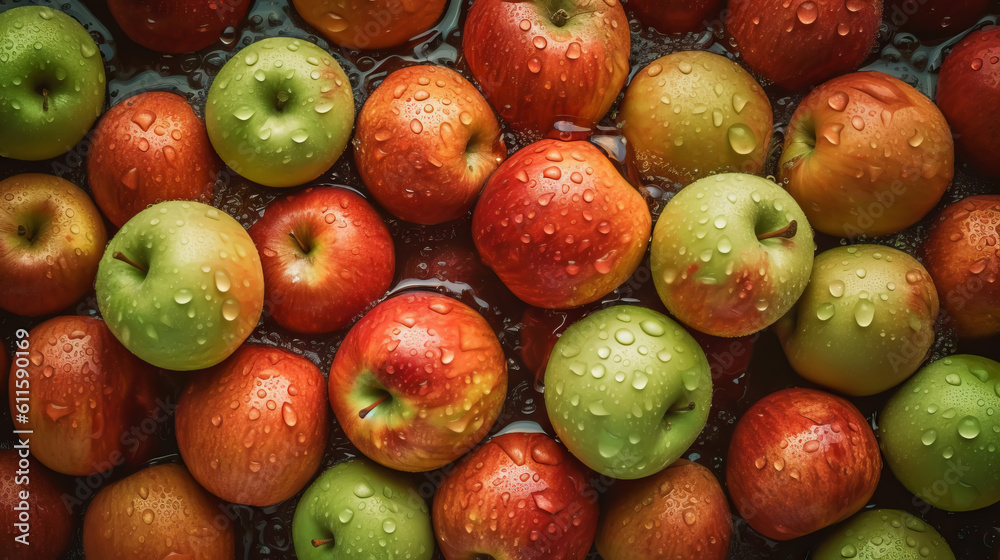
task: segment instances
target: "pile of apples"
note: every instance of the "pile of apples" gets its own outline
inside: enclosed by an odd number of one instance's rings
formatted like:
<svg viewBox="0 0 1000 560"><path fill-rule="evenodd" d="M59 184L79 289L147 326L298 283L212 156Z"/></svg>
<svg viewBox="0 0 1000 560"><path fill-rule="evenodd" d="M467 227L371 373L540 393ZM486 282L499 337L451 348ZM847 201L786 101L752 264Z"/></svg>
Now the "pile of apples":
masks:
<svg viewBox="0 0 1000 560"><path fill-rule="evenodd" d="M805 542L812 558L954 558L955 536L927 520L938 512L994 512L1000 499L1000 363L965 348L995 352L1000 332L1000 37L991 0L701 0L293 0L257 0L257 8L295 31L232 44L234 28L262 24L246 0L109 0L103 12L119 49L162 61L231 44L200 88L149 89L118 99L126 70L79 5L0 0L0 365L10 412L3 422L30 451L0 450L0 517L4 558L46 560L80 552L93 559L229 559L250 548L273 558L238 512L247 505L292 526L283 540L299 559L622 559L747 557L748 543ZM948 46L933 93L879 71L859 71L889 28ZM450 64L416 64L410 54L444 28L461 47ZM757 358L797 374L756 383L760 394L734 394L770 368L749 365L756 344ZM906 500L871 500L885 480L902 483ZM256 198L262 212L227 213L228 196ZM700 455L728 417L721 458ZM365 77L356 61L393 60ZM956 170L975 187L956 192ZM62 163L75 153L86 172ZM992 540L973 550L997 556Z"/></svg>

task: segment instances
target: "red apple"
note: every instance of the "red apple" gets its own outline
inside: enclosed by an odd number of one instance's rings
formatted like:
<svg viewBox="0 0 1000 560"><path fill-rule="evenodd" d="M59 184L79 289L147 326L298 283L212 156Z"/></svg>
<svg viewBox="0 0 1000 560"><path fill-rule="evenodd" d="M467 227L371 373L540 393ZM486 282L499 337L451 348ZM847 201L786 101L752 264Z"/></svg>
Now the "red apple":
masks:
<svg viewBox="0 0 1000 560"><path fill-rule="evenodd" d="M31 449L33 456L56 472L76 476L100 473L123 464L134 466L148 459L152 451L157 427L169 418L170 409L157 398L156 370L126 350L102 321L91 317L60 316L41 323L28 333L29 346L27 367L16 361L9 380L9 403L12 416L16 419L24 415L28 422L15 421L18 429L33 430Z"/></svg>
<svg viewBox="0 0 1000 560"><path fill-rule="evenodd" d="M439 66L419 65L405 68L390 74L367 100L358 118L354 143L354 152L360 176L379 204L401 219L422 224L436 224L462 217L471 208L485 181L505 159L507 154L498 123L489 105L475 87L455 71Z"/></svg>
<svg viewBox="0 0 1000 560"><path fill-rule="evenodd" d="M948 320L961 337L988 337L1000 334L1000 249L1000 195L982 195L969 197L944 209L933 222L923 246L924 264L933 279Z"/></svg>
<svg viewBox="0 0 1000 560"><path fill-rule="evenodd" d="M180 53L197 51L216 43L227 28L237 26L243 21L252 0L108 0L108 7L117 23L133 41L149 49L167 53Z"/></svg>
<svg viewBox="0 0 1000 560"><path fill-rule="evenodd" d="M220 560L235 558L234 514L198 485L184 467L176 464L163 464L147 468L103 488L89 505L83 528L83 552L86 558L109 560L160 559Z"/></svg>
<svg viewBox="0 0 1000 560"><path fill-rule="evenodd" d="M525 147L507 160L488 181L474 212L472 227L474 240L484 263L495 271L506 286L523 301L535 306L549 308L570 308L596 301L619 286L635 271L645 252L651 229L651 216L642 196L625 180L602 152L586 141L564 142L546 139Z"/></svg>
<svg viewBox="0 0 1000 560"><path fill-rule="evenodd" d="M680 459L658 473L642 479L618 482L613 488L603 509L601 522L596 541L598 550L604 560L649 560L671 558L710 560L723 560L727 559L733 527L726 496L712 472L703 465Z"/></svg>
<svg viewBox="0 0 1000 560"><path fill-rule="evenodd" d="M729 492L738 512L756 531L773 540L788 540L808 534L844 520L865 506L878 484L882 466L881 455L872 429L856 407L845 399L814 389L792 388L772 393L754 404L738 422L731 439L727 459L726 479Z"/></svg>
<svg viewBox="0 0 1000 560"><path fill-rule="evenodd" d="M307 359L277 348L244 345L232 356L220 364L199 374L182 394L176 414L176 431L179 450L193 477L207 490L226 501L262 507L278 503L292 497L307 484L319 467L327 441L328 417L325 380L317 367Z"/></svg>
<svg viewBox="0 0 1000 560"><path fill-rule="evenodd" d="M544 374L552 349L562 334L570 325L583 317L584 313L582 309L560 310L546 309L530 306L523 311L519 330L521 350L520 355L523 363L535 377L539 384L543 383Z"/></svg>
<svg viewBox="0 0 1000 560"><path fill-rule="evenodd" d="M993 0L965 0L958 2L951 0L886 0L884 9L887 21L895 27L915 34L922 38L931 38L959 33L969 28L986 13L993 4Z"/></svg>
<svg viewBox="0 0 1000 560"><path fill-rule="evenodd" d="M860 235L881 236L897 232L917 222L933 209L949 185L954 174L954 153L952 137L945 118L934 104L916 89L895 78L880 72L858 72L838 77L817 87L803 99L791 118L779 164L780 179L805 212L811 225L817 230L831 235L854 238Z"/></svg>
<svg viewBox="0 0 1000 560"><path fill-rule="evenodd" d="M5 560L56 560L63 557L70 545L74 530L74 521L70 511L62 501L66 490L54 474L29 456L29 446L19 449L0 450L0 538L4 544L4 552L0 555ZM22 436L30 441L31 436Z"/></svg>
<svg viewBox="0 0 1000 560"><path fill-rule="evenodd" d="M626 0L625 5L626 9L633 11L642 23L664 33L681 33L695 31L706 28L711 28L710 20L718 16L721 0Z"/></svg>
<svg viewBox="0 0 1000 560"><path fill-rule="evenodd" d="M96 126L87 164L89 185L97 204L112 223L120 227L133 216L150 205L167 200L193 200L208 203L211 198L216 178L221 164L210 143L204 123L196 116L187 101L178 95L166 92L149 92L130 97L107 111Z"/></svg>
<svg viewBox="0 0 1000 560"><path fill-rule="evenodd" d="M994 102L1000 95L1000 27L989 26L968 36L952 50L943 63L938 80L937 103L946 118L956 138L956 147L959 155L983 173L995 177L1000 177L1000 138L994 132L1000 125L1000 104Z"/></svg>
<svg viewBox="0 0 1000 560"><path fill-rule="evenodd" d="M882 15L882 0L733 0L728 4L727 31L735 41L740 54L751 69L768 80L790 90L801 90L839 75L856 70L870 54L875 43Z"/></svg>
<svg viewBox="0 0 1000 560"><path fill-rule="evenodd" d="M421 0L416 2L404 0L293 0L295 8L305 21L320 31L327 39L341 46L353 49L383 49L401 45L431 28L440 18L447 4L446 0Z"/></svg>
<svg viewBox="0 0 1000 560"><path fill-rule="evenodd" d="M4 271L3 288L0 292L0 308L22 315L38 316L60 311L74 302L91 289L107 239L106 229L97 209L85 192L69 181L50 175L30 173L12 176L0 182L0 270Z"/></svg>
<svg viewBox="0 0 1000 560"><path fill-rule="evenodd" d="M514 432L493 437L454 468L438 489L434 499L432 514L437 541L446 560L465 560L473 558L492 558L496 560L583 560L590 551L598 521L597 494L589 484L583 467L561 446L545 434Z"/></svg>
<svg viewBox="0 0 1000 560"><path fill-rule="evenodd" d="M279 198L269 204L263 216L248 231L260 253L265 285L265 303L271 316L283 327L302 333L323 333L345 328L361 313L385 293L392 281L395 264L393 241L383 219L364 198L345 188L318 187Z"/></svg>
<svg viewBox="0 0 1000 560"><path fill-rule="evenodd" d="M485 95L503 118L517 131L538 137L549 132L556 121L569 119L586 123L597 123L608 111L625 83L629 73L630 34L628 20L618 0L529 0L518 2L502 0L476 0L468 14L464 28L463 51L471 71Z"/></svg>
<svg viewBox="0 0 1000 560"><path fill-rule="evenodd" d="M348 437L366 456L390 468L413 472L433 470L457 459L482 440L498 417L506 396L507 378L506 361L498 339L486 321L472 309L456 300L431 292L410 292L384 301L364 316L349 332L336 353L329 377L330 403L340 425Z"/></svg>

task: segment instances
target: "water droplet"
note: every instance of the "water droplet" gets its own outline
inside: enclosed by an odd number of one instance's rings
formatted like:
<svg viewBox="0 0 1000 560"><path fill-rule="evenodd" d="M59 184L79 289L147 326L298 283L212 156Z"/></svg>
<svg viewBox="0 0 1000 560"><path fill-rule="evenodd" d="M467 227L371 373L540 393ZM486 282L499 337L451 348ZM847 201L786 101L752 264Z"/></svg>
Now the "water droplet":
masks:
<svg viewBox="0 0 1000 560"><path fill-rule="evenodd" d="M921 441L925 446L929 446L933 444L936 440L937 434L936 430L932 429L927 429L929 430L924 431L921 437Z"/></svg>
<svg viewBox="0 0 1000 560"><path fill-rule="evenodd" d="M828 104L830 108L838 112L844 111L849 101L849 97L844 91L837 91L828 98Z"/></svg>
<svg viewBox="0 0 1000 560"><path fill-rule="evenodd" d="M354 486L353 492L356 497L363 499L368 498L374 495L374 490L368 483L364 482L359 482Z"/></svg>
<svg viewBox="0 0 1000 560"><path fill-rule="evenodd" d="M832 318L835 314L835 307L831 302L826 302L818 306L816 313L817 318L822 321L826 321Z"/></svg>
<svg viewBox="0 0 1000 560"><path fill-rule="evenodd" d="M254 109L248 106L242 106L233 111L233 116L242 121L246 121L253 117L255 113Z"/></svg>
<svg viewBox="0 0 1000 560"><path fill-rule="evenodd" d="M282 406L281 413L285 424L290 427L294 427L297 422L297 415L290 402L285 402Z"/></svg>
<svg viewBox="0 0 1000 560"><path fill-rule="evenodd" d="M843 281L837 280L832 280L829 285L829 291L832 296L837 298L842 297L845 292L845 285Z"/></svg>
<svg viewBox="0 0 1000 560"><path fill-rule="evenodd" d="M193 294L190 290L186 289L179 289L174 295L174 301L179 304L186 304L190 302L193 298Z"/></svg>
<svg viewBox="0 0 1000 560"><path fill-rule="evenodd" d="M527 64L529 71L536 74L540 72L542 65L541 61L537 58L531 58Z"/></svg>
<svg viewBox="0 0 1000 560"><path fill-rule="evenodd" d="M241 311L241 305L239 301L233 298L228 298L223 301L221 309L223 318L228 321L233 321L237 319Z"/></svg>
<svg viewBox="0 0 1000 560"><path fill-rule="evenodd" d="M616 331L614 337L617 342L623 345L630 345L635 342L635 338L632 332L627 329L623 328Z"/></svg>
<svg viewBox="0 0 1000 560"><path fill-rule="evenodd" d="M797 16L800 22L807 25L814 23L818 16L818 10L816 4L811 1L801 3L797 10Z"/></svg>
<svg viewBox="0 0 1000 560"><path fill-rule="evenodd" d="M957 429L960 436L966 439L975 439L980 433L980 422L975 416L966 416L959 420Z"/></svg>
<svg viewBox="0 0 1000 560"><path fill-rule="evenodd" d="M729 127L728 132L728 138L731 148L738 154L743 155L747 155L753 152L757 146L757 142L753 132L748 125L741 123L737 123Z"/></svg>
<svg viewBox="0 0 1000 560"><path fill-rule="evenodd" d="M858 325L862 327L868 327L873 321L875 313L875 307L873 303L866 299L859 299L855 306L854 311L855 319Z"/></svg>

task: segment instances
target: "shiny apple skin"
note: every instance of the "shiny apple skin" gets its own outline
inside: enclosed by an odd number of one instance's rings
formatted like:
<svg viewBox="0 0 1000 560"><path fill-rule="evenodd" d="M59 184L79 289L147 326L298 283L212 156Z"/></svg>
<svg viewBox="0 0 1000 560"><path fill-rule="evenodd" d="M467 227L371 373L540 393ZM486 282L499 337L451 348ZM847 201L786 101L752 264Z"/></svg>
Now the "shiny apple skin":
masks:
<svg viewBox="0 0 1000 560"><path fill-rule="evenodd" d="M420 224L437 224L463 217L472 206L487 179L508 156L498 123L491 107L474 86L455 71L439 66L419 65L405 68L390 74L367 100L359 116L353 143L355 159L362 179L379 204L401 219Z"/></svg>
<svg viewBox="0 0 1000 560"><path fill-rule="evenodd" d="M711 27L710 22L718 16L722 0L627 0L624 5L627 11L632 11L644 25L650 26L663 33L685 33Z"/></svg>
<svg viewBox="0 0 1000 560"><path fill-rule="evenodd" d="M147 48L164 53L182 53L198 51L216 43L226 28L238 26L243 20L253 0L108 0L107 4L112 15L130 39Z"/></svg>
<svg viewBox="0 0 1000 560"><path fill-rule="evenodd" d="M579 141L569 142L547 139L530 145L514 154L489 179L473 213L472 232L474 241L484 263L495 271L506 286L520 299L534 306L546 308L571 308L595 301L619 286L634 272L644 255L650 237L652 218L642 197L618 172L603 153L590 143Z"/></svg>
<svg viewBox="0 0 1000 560"><path fill-rule="evenodd" d="M295 8L305 21L321 32L326 38L340 46L352 49L383 49L402 45L434 26L443 13L447 4L446 0L348 0L293 0Z"/></svg>
<svg viewBox="0 0 1000 560"><path fill-rule="evenodd" d="M58 560L69 549L75 529L75 518L63 500L68 490L59 478L31 457L18 456L25 450L0 449L0 523L3 527L0 533L5 548L2 556L4 560ZM23 503L27 503L28 524L28 545L22 544L14 538L23 535L13 524L23 522L19 517L24 510ZM26 500L22 492L28 492Z"/></svg>
<svg viewBox="0 0 1000 560"><path fill-rule="evenodd" d="M908 84L881 72L858 72L837 77L815 88L800 103L790 121L779 165L779 180L799 203L815 229L828 234L852 239L861 235L882 236L897 232L916 223L935 207L954 176L954 145L948 124L938 108L926 97Z"/></svg>
<svg viewBox="0 0 1000 560"><path fill-rule="evenodd" d="M771 539L782 541L797 538L844 520L865 506L878 484L882 467L882 460L873 431L856 407L845 399L818 390L791 388L770 394L753 405L738 422L730 443L726 471L727 487L738 512L754 530Z"/></svg>

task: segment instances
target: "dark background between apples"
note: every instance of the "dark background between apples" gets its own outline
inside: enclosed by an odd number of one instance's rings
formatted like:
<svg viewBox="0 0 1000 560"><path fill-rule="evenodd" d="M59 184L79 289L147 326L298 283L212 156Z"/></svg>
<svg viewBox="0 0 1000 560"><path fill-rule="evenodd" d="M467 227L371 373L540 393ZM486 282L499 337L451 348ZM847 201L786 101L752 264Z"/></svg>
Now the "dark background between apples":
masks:
<svg viewBox="0 0 1000 560"><path fill-rule="evenodd" d="M83 23L100 47L108 75L108 106L142 91L167 90L185 96L202 117L210 81L233 52L258 39L279 35L306 38L333 52L351 77L357 109L388 72L413 63L434 63L452 67L472 79L461 57L461 29L470 0L451 0L442 21L406 50L363 52L332 48L305 23L286 0L255 0L246 21L211 47L195 54L163 55L138 46L127 38L108 13L104 0L49 2L41 0L0 0L0 11L24 4L46 4L65 11ZM761 334L747 374L717 382L715 404L707 426L686 456L710 468L723 483L726 450L735 422L752 403L769 393L785 387L812 385L792 373L773 334ZM441 290L477 308L493 325L508 356L510 380L506 406L494 430L518 420L535 421L550 431L539 386L519 360L519 322L524 305L511 295L494 276L477 289L454 290L455 284L403 277L398 266L393 292L414 287ZM919 515L941 531L959 559L994 558L1000 545L1000 504L970 513L949 513L931 508L910 495L885 467L872 504L903 509ZM291 520L298 496L274 507L231 506L237 533L237 558L279 560L295 558L291 542ZM912 35L894 33L887 19L866 68L888 72L928 93L933 87L936 69L943 52L953 41L920 44ZM645 31L633 20L631 65L633 73L658 57L677 50L708 49L724 55L727 38L707 32L674 37ZM436 243L468 236L468 220L436 227L418 227L385 215L396 244L398 264L410 258L435 266L430 256ZM231 214L245 226L250 226L273 198L287 191L257 186L224 169L212 204ZM278 346L305 356L327 373L343 333L303 338L280 328L265 315L248 342ZM759 536L734 514L735 527L730 558L806 558L810 546L820 541L828 531L781 544ZM84 163L88 144L86 138L75 150L52 160L31 163L0 159L0 180L20 172L53 172L87 189ZM956 341L954 334L939 328L932 359L960 351L1000 359L1000 340ZM598 306L630 302L657 302L649 275L648 258L626 285L608 295ZM774 88L767 88L775 114L775 131L768 171L773 172L785 125L802 95L784 97ZM987 182L969 176L960 164L954 183L938 208L970 195L988 193ZM365 191L347 153L316 184L343 184ZM357 453L339 428L333 427L322 469ZM27 319L0 311L0 339L11 350L15 329L33 327L43 319ZM159 426L157 463L178 461L171 419ZM894 236L876 241L913 253L925 231L922 223ZM876 427L878 412L888 395L851 399ZM0 411L0 449L13 444L12 423L6 405ZM98 316L93 291L63 313ZM647 198L654 216L673 193L646 185ZM417 483L440 481L438 472L414 475ZM130 474L121 467L102 480L102 485ZM507 133L511 154L525 142ZM81 558L79 530L69 559ZM820 249L838 245L839 239L819 238ZM176 396L184 379L174 375L171 385ZM89 488L86 482L66 478L66 483ZM991 21L997 22L998 10L994 9ZM719 30L719 21L707 23ZM82 522L83 507L76 508Z"/></svg>

